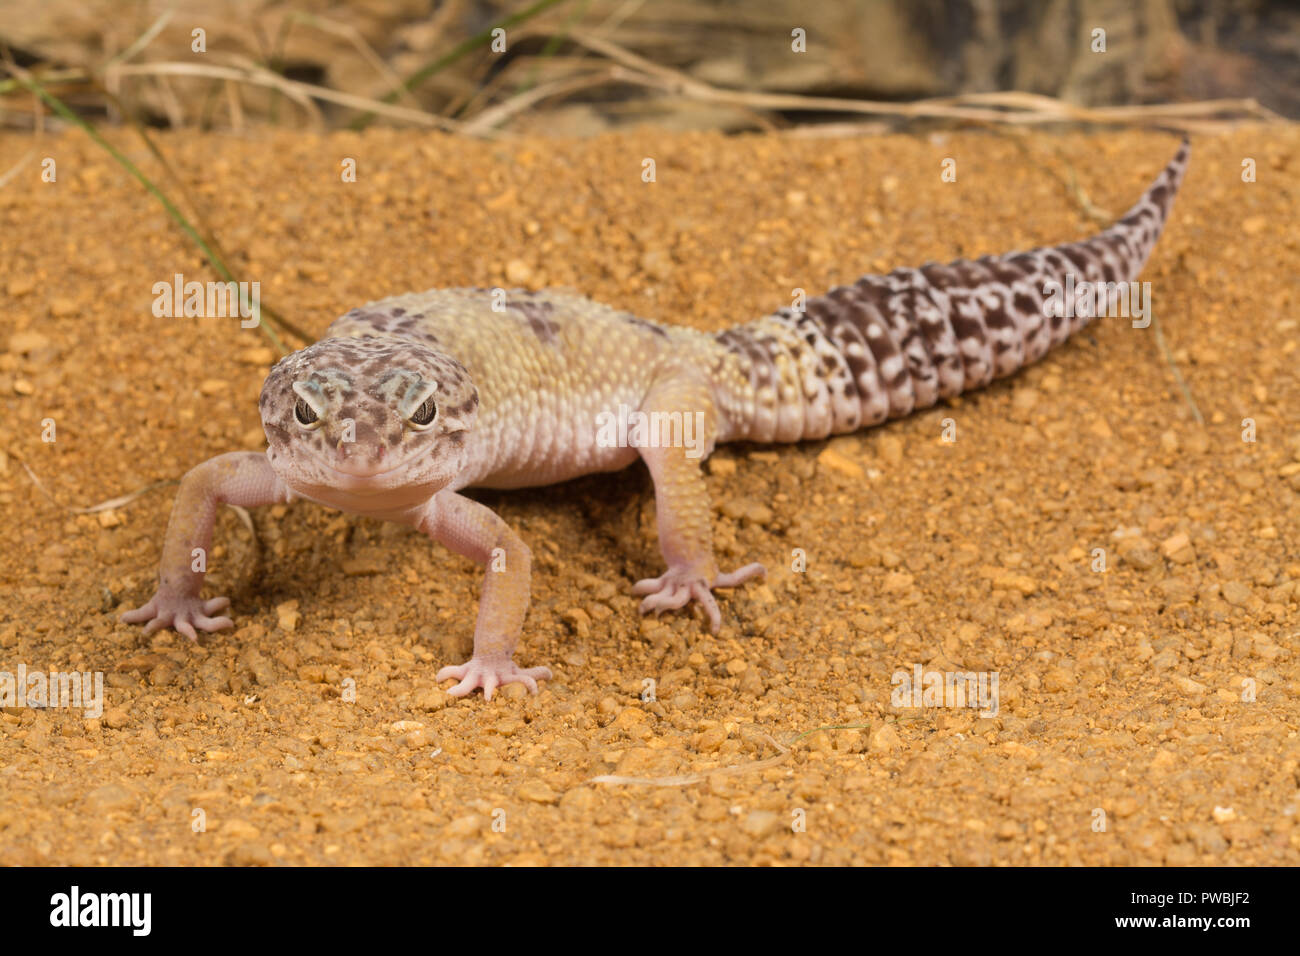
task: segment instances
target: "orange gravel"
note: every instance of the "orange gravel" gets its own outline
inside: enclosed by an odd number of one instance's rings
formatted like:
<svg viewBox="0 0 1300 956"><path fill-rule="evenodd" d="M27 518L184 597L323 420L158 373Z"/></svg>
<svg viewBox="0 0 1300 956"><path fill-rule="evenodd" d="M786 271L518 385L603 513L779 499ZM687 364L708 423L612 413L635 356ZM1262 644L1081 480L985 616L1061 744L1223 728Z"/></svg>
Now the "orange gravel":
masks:
<svg viewBox="0 0 1300 956"><path fill-rule="evenodd" d="M116 617L151 594L173 486L92 515L72 511L179 476L207 456L262 445L255 398L272 349L235 320L154 318L154 282L215 278L152 197L81 133L46 138L0 193L0 668L103 672L104 713L14 705L0 711L0 864L674 863L1299 864L1300 518L1299 132L1283 126L1196 140L1189 175L1147 271L1160 332L1105 319L1038 366L990 389L870 432L792 447L725 447L709 464L721 564L765 561L767 582L722 595L725 627L711 638L698 612L641 620L630 582L659 572L650 483L642 468L535 491L481 494L534 548L534 599L518 661L555 669L541 694L450 700L432 675L467 652L481 572L410 531L304 504L252 512L256 538L228 508L220 516L209 591L231 596L236 627L193 644L170 631L148 637ZM1013 140L979 133L821 141L640 131L588 140L492 144L411 132L158 137L241 278L260 281L263 299L311 333L366 300L436 286L566 286L646 316L717 330L866 272L1077 238L1095 228L1065 184L1073 173L1090 201L1118 215L1171 156L1174 138L1133 132ZM914 668L998 674L997 715L950 707L896 708L893 675ZM170 192L178 191L135 138L114 140ZM34 144L28 136L0 135L0 169L10 169ZM677 781L592 783L606 774ZM957 182L940 181L942 159L956 159ZM343 159L356 159L357 183L341 182ZM656 159L657 182L641 181L644 158ZM1257 183L1241 181L1244 158L1255 159ZM55 160L56 182L41 182L43 158Z"/></svg>

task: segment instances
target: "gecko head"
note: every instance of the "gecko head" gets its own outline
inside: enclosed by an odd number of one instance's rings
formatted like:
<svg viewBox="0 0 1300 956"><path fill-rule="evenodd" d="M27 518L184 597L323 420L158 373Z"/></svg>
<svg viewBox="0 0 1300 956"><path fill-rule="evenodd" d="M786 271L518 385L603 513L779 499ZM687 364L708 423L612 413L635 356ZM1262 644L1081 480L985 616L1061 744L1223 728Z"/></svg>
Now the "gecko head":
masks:
<svg viewBox="0 0 1300 956"><path fill-rule="evenodd" d="M284 482L307 497L347 507L368 498L379 511L417 506L453 481L464 463L468 433L476 417L480 397L465 367L450 357L424 346L377 337L329 338L283 358L268 373L259 402L271 467Z"/></svg>

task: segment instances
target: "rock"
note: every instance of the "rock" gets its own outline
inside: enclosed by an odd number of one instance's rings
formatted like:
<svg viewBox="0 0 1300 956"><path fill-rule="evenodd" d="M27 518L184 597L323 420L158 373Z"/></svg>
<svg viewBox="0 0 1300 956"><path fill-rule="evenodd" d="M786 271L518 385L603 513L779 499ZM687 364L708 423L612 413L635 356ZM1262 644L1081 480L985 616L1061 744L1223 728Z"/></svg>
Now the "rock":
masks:
<svg viewBox="0 0 1300 956"><path fill-rule="evenodd" d="M1172 750L1160 749L1153 757L1149 765L1152 770L1160 771L1173 769L1180 764L1180 759Z"/></svg>
<svg viewBox="0 0 1300 956"><path fill-rule="evenodd" d="M507 263L504 270L506 281L513 286L523 286L533 277L533 270L527 263L519 259L513 259Z"/></svg>
<svg viewBox="0 0 1300 956"><path fill-rule="evenodd" d="M8 342L8 352L15 354L26 354L46 348L50 342L47 336L37 332L28 330L10 335Z"/></svg>
<svg viewBox="0 0 1300 956"><path fill-rule="evenodd" d="M1185 603L1193 600L1196 594L1195 582L1182 577L1170 577L1158 582L1157 587L1162 593L1169 604Z"/></svg>
<svg viewBox="0 0 1300 956"><path fill-rule="evenodd" d="M1185 676L1175 675L1172 679L1173 684L1183 693L1189 696L1198 697L1203 695L1207 689L1206 685Z"/></svg>
<svg viewBox="0 0 1300 956"><path fill-rule="evenodd" d="M737 465L734 459L715 456L708 459L708 469L710 474L722 477L729 477L735 474L737 470Z"/></svg>
<svg viewBox="0 0 1300 956"><path fill-rule="evenodd" d="M95 812L107 812L127 809L135 805L136 801L135 795L125 788L118 784L105 784L89 792L86 797L86 806L88 810Z"/></svg>
<svg viewBox="0 0 1300 956"><path fill-rule="evenodd" d="M417 709L425 711L435 711L445 708L450 698L441 688L429 688L416 693L413 703Z"/></svg>
<svg viewBox="0 0 1300 956"><path fill-rule="evenodd" d="M1037 404L1040 396L1038 391L1030 387L1024 387L1022 386L1014 391L1012 397L1012 408L1021 413L1026 413L1032 410Z"/></svg>
<svg viewBox="0 0 1300 956"><path fill-rule="evenodd" d="M702 753L709 753L716 752L727 739L727 732L725 726L717 725L700 733L696 740L696 749Z"/></svg>
<svg viewBox="0 0 1300 956"><path fill-rule="evenodd" d="M1226 581L1222 586L1222 592L1225 601L1233 606L1242 607L1246 606L1253 596L1253 590L1242 581Z"/></svg>
<svg viewBox="0 0 1300 956"><path fill-rule="evenodd" d="M726 516L734 520L744 519L754 524L765 525L771 522L773 518L773 514L770 508L750 498L744 497L731 497L721 500L718 504L718 510Z"/></svg>
<svg viewBox="0 0 1300 956"><path fill-rule="evenodd" d="M1174 563L1183 564L1190 563L1195 560L1195 552L1189 536L1186 532L1180 532L1164 540L1161 545L1161 552L1165 558Z"/></svg>
<svg viewBox="0 0 1300 956"><path fill-rule="evenodd" d="M1155 566L1159 560L1157 553L1151 548L1139 544L1122 551L1120 555L1124 562L1141 570L1147 570Z"/></svg>
<svg viewBox="0 0 1300 956"><path fill-rule="evenodd" d="M763 810L753 810L741 821L741 826L745 833L756 839L762 839L782 828L783 820L779 815L771 811Z"/></svg>
<svg viewBox="0 0 1300 956"><path fill-rule="evenodd" d="M219 828L222 835L241 840L252 840L260 837L260 832L257 827L245 820L237 819L231 819L222 823Z"/></svg>
<svg viewBox="0 0 1300 956"><path fill-rule="evenodd" d="M471 814L459 817L449 823L442 831L441 835L443 839L455 839L471 837L479 834L482 830L485 822L482 816L475 814Z"/></svg>
<svg viewBox="0 0 1300 956"><path fill-rule="evenodd" d="M286 632L293 632L302 617L298 610L299 603L297 599L284 602L276 606L279 627Z"/></svg>
<svg viewBox="0 0 1300 956"><path fill-rule="evenodd" d="M557 802L558 796L549 786L540 780L533 779L524 781L515 791L517 798L531 802L542 804L552 804Z"/></svg>
<svg viewBox="0 0 1300 956"><path fill-rule="evenodd" d="M993 578L993 588L997 590L1019 591L1023 595L1027 597L1035 593L1039 587L1036 581L1029 576L1008 571L1002 571Z"/></svg>
<svg viewBox="0 0 1300 956"><path fill-rule="evenodd" d="M912 588L914 581L914 575L901 572L892 572L885 576L882 589L885 593L902 593Z"/></svg>
<svg viewBox="0 0 1300 956"><path fill-rule="evenodd" d="M879 439L878 448L881 459L892 466L902 463L903 453L903 447L901 442L897 437L890 435L884 435Z"/></svg>
<svg viewBox="0 0 1300 956"><path fill-rule="evenodd" d="M893 724L884 723L870 735L870 749L874 752L889 752L902 746L903 743Z"/></svg>
<svg viewBox="0 0 1300 956"><path fill-rule="evenodd" d="M661 249L653 248L643 253L640 259L641 270L650 278L657 281L663 281L671 277L673 270L673 263L668 253Z"/></svg>
<svg viewBox="0 0 1300 956"><path fill-rule="evenodd" d="M853 480L861 480L864 476L864 471L860 465L830 447L826 447L817 457L818 463L827 469L838 472Z"/></svg>
<svg viewBox="0 0 1300 956"><path fill-rule="evenodd" d="M233 866L269 866L273 864L274 859L269 849L262 842L243 842L228 850L225 856L225 864Z"/></svg>
<svg viewBox="0 0 1300 956"><path fill-rule="evenodd" d="M180 666L169 659L160 663L149 672L148 678L151 685L158 687L163 687L171 685L179 675Z"/></svg>
<svg viewBox="0 0 1300 956"><path fill-rule="evenodd" d="M590 632L591 617L586 611L580 608L574 607L565 610L560 613L561 620L568 624L578 637L583 638L589 636Z"/></svg>
<svg viewBox="0 0 1300 956"><path fill-rule="evenodd" d="M1042 689L1049 693L1059 693L1069 690L1078 682L1073 673L1063 668L1053 668L1047 672L1042 681Z"/></svg>
<svg viewBox="0 0 1300 956"><path fill-rule="evenodd" d="M1270 217L1262 214L1244 218L1240 224L1241 231L1247 235L1256 235L1265 229L1268 225L1270 221Z"/></svg>
<svg viewBox="0 0 1300 956"><path fill-rule="evenodd" d="M1115 800L1112 811L1116 818L1123 819L1133 816L1139 808L1139 804L1134 797L1125 795Z"/></svg>

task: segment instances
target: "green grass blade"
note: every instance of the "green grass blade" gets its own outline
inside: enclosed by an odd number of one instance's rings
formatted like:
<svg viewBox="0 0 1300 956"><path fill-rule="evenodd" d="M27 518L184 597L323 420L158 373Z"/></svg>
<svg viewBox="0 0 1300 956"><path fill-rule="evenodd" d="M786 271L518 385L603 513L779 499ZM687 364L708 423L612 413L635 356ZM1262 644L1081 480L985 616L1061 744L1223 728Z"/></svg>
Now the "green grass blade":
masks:
<svg viewBox="0 0 1300 956"><path fill-rule="evenodd" d="M403 90L410 91L472 51L490 43L493 31L514 26L527 21L566 0L538 0L533 5L506 17L456 45L452 50L418 70L404 81L401 86L391 91L381 98L383 102L394 102ZM351 130L361 130L376 117L372 111L355 118L350 125Z"/></svg>
<svg viewBox="0 0 1300 956"><path fill-rule="evenodd" d="M19 83L37 96L62 118L82 129L93 141L111 155L126 171L140 182L163 206L185 235L191 239L221 278L229 283L237 281L222 259L192 225L182 212L133 162L110 143L87 121L80 117L59 99L49 92L37 81L24 76L18 76ZM288 350L269 323L259 321L258 326L282 354L288 354Z"/></svg>

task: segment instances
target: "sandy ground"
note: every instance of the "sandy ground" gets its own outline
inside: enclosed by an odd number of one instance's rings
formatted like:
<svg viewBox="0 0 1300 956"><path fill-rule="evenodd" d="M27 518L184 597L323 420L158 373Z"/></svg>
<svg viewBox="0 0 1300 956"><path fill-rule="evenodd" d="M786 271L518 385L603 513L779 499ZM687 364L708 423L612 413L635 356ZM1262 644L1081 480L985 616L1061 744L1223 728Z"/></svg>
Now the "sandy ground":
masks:
<svg viewBox="0 0 1300 956"><path fill-rule="evenodd" d="M253 511L257 540L228 508L221 514L208 591L230 595L237 627L193 644L170 631L147 638L116 616L150 596L174 486L160 487L106 514L69 511L178 476L209 455L262 446L255 399L270 355L265 337L226 319L154 318L152 285L173 277L214 278L155 201L80 133L50 139L0 193L0 669L103 671L105 711L10 706L0 713L0 864L668 863L1300 864L1297 635L1300 631L1300 390L1297 312L1300 134L1287 128L1196 140L1189 177L1147 272L1160 326L1205 425L1198 425L1152 330L1106 319L1037 366L984 392L860 435L787 448L724 447L709 465L722 564L765 561L767 582L723 595L724 630L711 638L698 612L641 620L630 581L659 572L650 481L642 468L535 491L481 494L534 548L534 599L518 661L556 670L540 695L450 700L432 675L467 652L481 573L413 532L303 504ZM1033 137L1026 152L1004 137L976 134L835 141L645 132L586 141L494 145L418 133L159 137L243 277L261 281L263 299L315 334L347 308L386 295L441 285L566 286L647 316L714 330L786 304L795 285L815 292L860 273L1077 238L1093 228L1066 186L1071 166L1088 198L1119 214L1171 156L1177 141L1156 133ZM894 707L892 675L913 669L998 673L999 711ZM590 783L600 775L704 777L672 785ZM0 168L11 168L33 140L0 136ZM136 140L116 139L153 176L163 174ZM341 183L342 158L357 160L358 183ZM957 159L957 183L940 181L943 158ZM641 182L643 158L657 159L657 183ZM57 182L39 181L44 156L56 160ZM1242 158L1256 160L1258 182L1242 183Z"/></svg>

